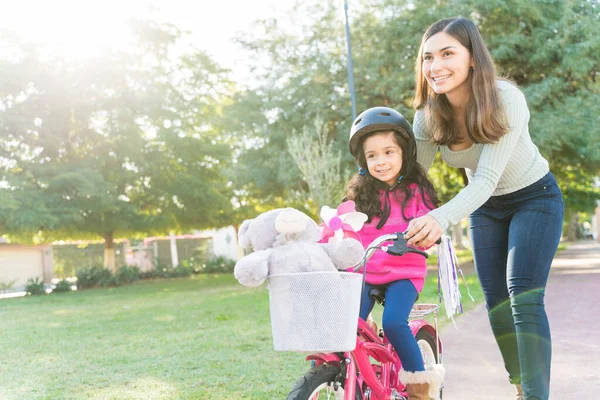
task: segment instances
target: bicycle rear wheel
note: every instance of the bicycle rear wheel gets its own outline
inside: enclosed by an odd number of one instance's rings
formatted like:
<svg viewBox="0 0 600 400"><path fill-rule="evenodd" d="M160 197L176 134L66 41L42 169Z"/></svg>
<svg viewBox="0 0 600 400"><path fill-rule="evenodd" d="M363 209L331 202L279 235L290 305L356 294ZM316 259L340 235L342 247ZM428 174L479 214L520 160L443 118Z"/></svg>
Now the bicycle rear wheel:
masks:
<svg viewBox="0 0 600 400"><path fill-rule="evenodd" d="M297 381L285 400L344 400L344 382L343 377L340 377L340 367L325 364L311 369L301 378ZM361 400L362 396L357 385L355 395L355 400ZM336 380L341 383L336 391L334 385Z"/></svg>

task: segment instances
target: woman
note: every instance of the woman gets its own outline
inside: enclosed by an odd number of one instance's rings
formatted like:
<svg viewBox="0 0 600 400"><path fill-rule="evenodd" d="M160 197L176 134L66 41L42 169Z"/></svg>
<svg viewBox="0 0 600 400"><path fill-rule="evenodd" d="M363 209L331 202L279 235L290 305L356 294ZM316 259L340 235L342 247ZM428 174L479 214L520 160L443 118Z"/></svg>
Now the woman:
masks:
<svg viewBox="0 0 600 400"><path fill-rule="evenodd" d="M428 170L438 149L447 165L465 169L470 182L451 201L419 218L412 220L406 234L409 244L427 247L433 244L449 226L468 216L476 271L484 292L490 323L503 358L510 382L516 386L517 399L548 399L551 357L551 336L544 305L545 288L551 264L561 236L564 205L562 195L545 159L532 141L528 130L529 112L525 98L520 90L510 82L498 79L491 56L477 28L472 21L459 17L438 21L429 27L423 37L417 58L414 131L417 140L418 160Z"/></svg>

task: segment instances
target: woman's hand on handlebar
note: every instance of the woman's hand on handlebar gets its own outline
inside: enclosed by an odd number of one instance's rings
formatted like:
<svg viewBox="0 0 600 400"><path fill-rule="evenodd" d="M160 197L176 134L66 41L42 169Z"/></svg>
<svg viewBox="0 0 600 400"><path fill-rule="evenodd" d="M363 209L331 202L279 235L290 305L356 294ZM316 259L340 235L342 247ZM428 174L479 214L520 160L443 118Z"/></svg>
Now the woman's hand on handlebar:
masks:
<svg viewBox="0 0 600 400"><path fill-rule="evenodd" d="M443 229L437 220L431 216L427 215L411 220L408 226L408 228L404 236L409 246L428 248L432 246L443 234Z"/></svg>

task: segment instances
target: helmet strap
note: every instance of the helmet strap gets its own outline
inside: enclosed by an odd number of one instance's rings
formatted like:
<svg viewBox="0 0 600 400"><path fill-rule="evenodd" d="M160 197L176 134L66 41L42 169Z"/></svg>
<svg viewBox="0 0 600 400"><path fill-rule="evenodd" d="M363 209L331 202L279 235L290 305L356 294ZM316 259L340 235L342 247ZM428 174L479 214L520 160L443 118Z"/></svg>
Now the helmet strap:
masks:
<svg viewBox="0 0 600 400"><path fill-rule="evenodd" d="M403 179L403 175L400 175L397 180L392 186L388 188L388 191L393 191Z"/></svg>

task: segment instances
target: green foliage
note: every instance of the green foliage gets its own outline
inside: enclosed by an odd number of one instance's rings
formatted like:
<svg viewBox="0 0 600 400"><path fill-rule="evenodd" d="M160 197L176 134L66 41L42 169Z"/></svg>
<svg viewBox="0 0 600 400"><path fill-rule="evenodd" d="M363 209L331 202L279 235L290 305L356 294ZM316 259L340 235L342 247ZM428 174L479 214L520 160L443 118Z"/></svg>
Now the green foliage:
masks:
<svg viewBox="0 0 600 400"><path fill-rule="evenodd" d="M66 279L61 279L55 286L52 291L52 293L72 292L72 283L70 282Z"/></svg>
<svg viewBox="0 0 600 400"><path fill-rule="evenodd" d="M15 280L9 281L1 281L0 284L0 293L4 293L12 289L16 283L17 282L16 278Z"/></svg>
<svg viewBox="0 0 600 400"><path fill-rule="evenodd" d="M45 285L42 279L38 277L34 277L36 278L29 278L26 283L25 290L25 292L29 295L45 295L46 293L45 289Z"/></svg>
<svg viewBox="0 0 600 400"><path fill-rule="evenodd" d="M0 230L23 242L104 238L109 249L113 237L223 226L230 222L232 190L221 170L230 162L231 152L228 142L214 128L216 118L234 89L226 71L218 66L203 52L194 49L181 53L185 40L180 31L173 26L146 21L134 21L131 26L136 41L125 51L106 51L103 59L64 59L39 45L14 36L0 35L0 45L14 50L14 56L0 58L0 171Z"/></svg>
<svg viewBox="0 0 600 400"><path fill-rule="evenodd" d="M77 287L79 290L98 286L107 287L116 284L116 281L112 271L100 265L95 265L93 266L85 267L77 269L76 273L77 281Z"/></svg>
<svg viewBox="0 0 600 400"><path fill-rule="evenodd" d="M289 157L287 141L296 132L302 132L305 125L312 128L318 114L322 117L324 134L335 143L335 152L342 149L343 163L349 161L342 137L346 138L346 132L340 135L338 127L340 121L345 121L349 127L351 117L348 113L349 98L346 90L345 47L343 27L339 19L339 7L330 2L297 3L291 13L282 18L257 21L257 31L242 34L237 41L255 55L247 60L250 67L256 70L258 87L234 98L234 103L224 109L227 118L222 129L240 140L234 143L238 152L237 163L243 167L231 171L231 179L235 182L242 213L247 212L252 215L269 208L284 206L291 206L309 210L314 207L307 200L307 185L301 178L301 173ZM266 62L270 67L264 68Z"/></svg>
<svg viewBox="0 0 600 400"><path fill-rule="evenodd" d="M235 261L223 256L217 256L208 260L202 264L197 268L198 272L203 273L232 273L234 269L235 265Z"/></svg>
<svg viewBox="0 0 600 400"><path fill-rule="evenodd" d="M154 278L188 277L194 274L205 273L232 273L236 262L224 256L214 256L207 259L204 257L191 257L185 260L181 261L180 265L175 268L155 261L155 268L151 271L143 272L141 275L143 279Z"/></svg>
<svg viewBox="0 0 600 400"><path fill-rule="evenodd" d="M114 280L117 285L128 284L135 282L141 278L141 273L139 267L135 266L122 265L122 266L118 268L114 276Z"/></svg>
<svg viewBox="0 0 600 400"><path fill-rule="evenodd" d="M287 140L288 149L301 173L302 179L306 182L311 199L315 207L314 214L317 215L322 206L336 207L341 203L344 196L344 189L349 176L341 172L341 152L334 150L333 142L328 140L326 130L322 120L319 115L315 120L314 127L303 126L302 133L294 132Z"/></svg>
<svg viewBox="0 0 600 400"><path fill-rule="evenodd" d="M572 212L589 210L600 197L593 178L600 174L600 141L596 140L600 111L600 84L598 79L600 60L600 36L596 34L600 21L597 2L588 0L527 2L516 0L418 1L377 0L350 5L351 36L358 112L372 106L384 105L395 108L410 118L414 115L411 105L414 90L413 68L420 40L426 28L438 19L459 15L470 18L477 23L502 75L513 79L525 92L531 112L530 131L534 141L548 160L565 194L566 208ZM346 46L339 3L315 1L299 3L284 19L258 21L262 35L244 34L239 43L257 55L248 61L258 73L258 87L244 95L237 95L231 108L236 122L223 128L236 132L245 132L243 144L251 142L252 146L240 146L238 162L245 167L236 175L243 184L244 199L254 197L275 207L278 196L290 205L307 194L307 186L298 184L300 171L285 164L285 144L291 132L300 132L319 115L323 117L329 138L334 138L337 148L342 151L342 170L346 173L355 167L347 152L347 136L351 121L346 69ZM438 162L429 173L444 202L465 186L458 172ZM268 119L248 116L257 112L267 115ZM259 68L267 62L269 68ZM287 29L290 24L298 29Z"/></svg>

